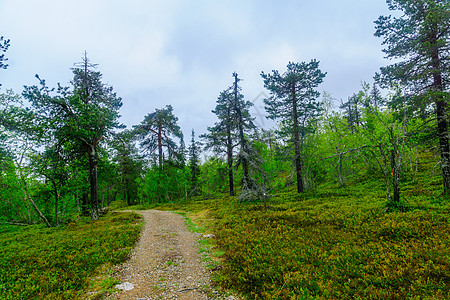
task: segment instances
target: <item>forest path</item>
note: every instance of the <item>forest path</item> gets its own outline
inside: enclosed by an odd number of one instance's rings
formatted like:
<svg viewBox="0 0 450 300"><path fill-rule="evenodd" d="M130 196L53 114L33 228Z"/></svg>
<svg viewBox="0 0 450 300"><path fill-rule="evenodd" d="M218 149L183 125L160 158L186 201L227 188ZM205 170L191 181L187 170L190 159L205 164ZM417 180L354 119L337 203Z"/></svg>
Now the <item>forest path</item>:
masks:
<svg viewBox="0 0 450 300"><path fill-rule="evenodd" d="M196 242L197 234L188 231L183 217L171 212L152 210L136 211L144 217L145 223L138 244L132 252L131 258L126 262L116 267L114 276L120 280L122 284L131 283L134 287L130 290L122 290L110 295L106 299L117 300L182 299L191 299L195 300L208 299L207 292L212 292L211 287L210 272L206 270L199 254L199 249Z"/></svg>

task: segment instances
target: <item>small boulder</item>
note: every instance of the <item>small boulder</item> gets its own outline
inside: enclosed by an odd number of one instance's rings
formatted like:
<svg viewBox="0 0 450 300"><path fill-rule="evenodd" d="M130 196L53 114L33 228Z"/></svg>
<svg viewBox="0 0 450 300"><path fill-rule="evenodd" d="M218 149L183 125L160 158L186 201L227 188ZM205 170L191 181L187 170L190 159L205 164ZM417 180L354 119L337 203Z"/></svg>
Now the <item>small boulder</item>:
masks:
<svg viewBox="0 0 450 300"><path fill-rule="evenodd" d="M117 289L118 289L126 291L132 290L134 287L134 285L133 284L128 282L124 282L124 283L119 284L114 287Z"/></svg>

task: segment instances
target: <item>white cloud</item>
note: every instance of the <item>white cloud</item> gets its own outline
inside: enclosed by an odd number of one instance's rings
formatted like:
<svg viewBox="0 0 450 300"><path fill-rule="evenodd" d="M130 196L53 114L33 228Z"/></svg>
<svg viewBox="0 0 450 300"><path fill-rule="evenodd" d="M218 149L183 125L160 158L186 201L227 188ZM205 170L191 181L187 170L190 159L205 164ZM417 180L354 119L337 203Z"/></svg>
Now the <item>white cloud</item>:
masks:
<svg viewBox="0 0 450 300"><path fill-rule="evenodd" d="M81 59L84 49L94 63L98 63L105 80L124 98L123 119L129 125L139 123L145 114L167 104L173 105L183 128L187 133L193 126L199 135L215 120L210 112L220 91L228 87L232 81L231 73L236 70L242 79L243 92L248 100L254 99L263 89L260 73L276 69L283 71L289 61L308 61L313 58L320 59L322 71L329 72L322 87L342 99L359 87L360 80L369 80L382 61L381 42L373 38L373 21L387 10L384 3L370 0L352 1L348 0L284 1L261 0L237 1L127 0L85 0L71 1L49 0L0 0L0 34L11 39L11 47L7 54L10 59L10 69L0 71L0 81L5 88L11 87L20 92L22 85L37 84L33 74L38 73L52 85L58 82L67 83L71 78L70 66Z"/></svg>

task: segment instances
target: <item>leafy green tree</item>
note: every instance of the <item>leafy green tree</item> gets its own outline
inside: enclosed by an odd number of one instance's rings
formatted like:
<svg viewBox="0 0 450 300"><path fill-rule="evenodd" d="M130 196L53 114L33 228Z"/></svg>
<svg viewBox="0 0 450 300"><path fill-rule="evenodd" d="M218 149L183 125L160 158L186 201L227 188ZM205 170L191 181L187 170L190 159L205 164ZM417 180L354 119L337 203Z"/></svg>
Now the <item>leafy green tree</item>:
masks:
<svg viewBox="0 0 450 300"><path fill-rule="evenodd" d="M54 145L53 147L49 147L42 153L32 156L32 164L37 174L41 174L47 181L51 183L51 192L54 198L54 224L56 227L59 223L59 217L58 219L61 191L63 187L68 180L69 176L68 177L67 163L68 159L64 155L62 145Z"/></svg>
<svg viewBox="0 0 450 300"><path fill-rule="evenodd" d="M166 161L162 170L157 164L153 164L145 173L142 179L139 180L139 188L138 192L141 203L156 203L154 202L162 203L170 201L173 201L187 197L190 173L188 168L182 167L173 161Z"/></svg>
<svg viewBox="0 0 450 300"><path fill-rule="evenodd" d="M70 126L68 131L64 130L67 136L73 135L76 140L81 141L82 152L87 154L89 165L89 171L91 211L91 217L93 220L98 219L99 215L98 210L98 197L97 174L99 144L102 139L111 134L113 129L121 127L118 121L119 115L119 110L122 105L122 99L113 92L113 88L101 82L102 74L94 69L97 65L89 63L86 52L83 59L84 60L73 68L74 77L72 84L74 88L73 97L78 119L71 115L72 111L67 111L69 114L68 122Z"/></svg>
<svg viewBox="0 0 450 300"><path fill-rule="evenodd" d="M199 184L198 180L200 175L200 144L195 139L195 133L193 128L192 130L191 139L191 143L188 149L189 157L189 163L188 165L190 170L191 178L190 176L191 186L191 193L196 196L199 192Z"/></svg>
<svg viewBox="0 0 450 300"><path fill-rule="evenodd" d="M297 180L297 190L300 194L304 189L302 169L302 145L305 135L311 131L310 121L316 118L321 113L321 103L316 100L320 94L314 89L321 83L326 74L318 68L319 62L314 60L308 63L295 63L289 62L286 73L282 74L275 70L270 74L261 73L265 87L271 94L270 98L264 100L266 110L269 114L269 119L280 119L282 127L292 138L295 155L295 161Z"/></svg>
<svg viewBox="0 0 450 300"><path fill-rule="evenodd" d="M20 148L22 146L19 128L27 123L26 112L22 107L21 97L10 90L0 94L0 200L0 222L28 224L32 223L32 210L29 205L30 203L25 195L19 169L17 162L20 162L21 153Z"/></svg>
<svg viewBox="0 0 450 300"><path fill-rule="evenodd" d="M146 173L141 183L140 195L141 199L150 198L150 201L156 200L160 202L168 201L177 199L187 195L187 182L186 169L184 163L184 148L183 135L178 124L178 119L173 113L173 108L170 104L164 108L155 110L155 112L148 114L139 125L134 126L134 133L140 141L140 145L145 155L150 157L154 163ZM174 138L179 138L179 145L175 139Z"/></svg>
<svg viewBox="0 0 450 300"><path fill-rule="evenodd" d="M14 121L15 111L19 110L17 104L21 105L20 100L20 95L16 95L12 90L7 90L6 93L0 94L0 164L6 160L6 159L11 158L12 154L7 144L11 139L11 133L10 129L17 127Z"/></svg>
<svg viewBox="0 0 450 300"><path fill-rule="evenodd" d="M234 148L240 145L240 150L237 157L236 169L242 164L242 190L251 189L253 184L249 169L250 167L249 161L251 153L247 136L250 131L255 128L249 109L253 103L244 100L239 83L242 80L238 78L238 74L234 71L233 75L234 81L232 86L220 93L215 110L212 111L218 117L219 121L212 127L208 127L209 133L201 136L206 140L206 149L213 149L216 153L225 152L227 157L230 196L235 196L234 183L233 165L234 159Z"/></svg>
<svg viewBox="0 0 450 300"><path fill-rule="evenodd" d="M387 0L389 9L402 12L401 17L381 16L375 21L376 27L375 36L384 38L383 43L387 47L383 50L388 59L394 59L399 61L381 69L381 74L377 75L377 81L387 86L393 83L400 83L409 95L410 105L417 109L425 110L433 104L436 117L437 132L441 157L441 163L444 193L448 193L450 189L450 154L448 124L448 105L449 97L448 86L450 54L449 40L450 28L450 3L446 0Z"/></svg>
<svg viewBox="0 0 450 300"><path fill-rule="evenodd" d="M155 110L155 112L148 114L141 123L141 124L134 127L135 132L141 141L140 144L146 154L152 158L156 158L160 169L162 169L166 154L169 159L176 158L178 146L173 138L175 137L181 140L183 135L179 126L177 123L178 119L173 113L173 108L170 104L164 108Z"/></svg>
<svg viewBox="0 0 450 300"><path fill-rule="evenodd" d="M122 104L122 99L113 92L113 88L102 83L100 72L94 71L95 65L90 63L85 52L82 62L73 67L74 78L72 82L73 90L59 85L54 96L50 95L56 90L47 88L45 81L36 76L40 81L40 89L36 86L26 87L23 93L24 97L30 101L38 117L47 128L45 128L46 133L52 135L59 144L64 146L67 152L75 157L85 157L88 161L91 213L91 219L95 220L99 218L97 175L98 171L99 151L100 144L107 136L112 134L112 130L121 126L118 121L119 115L119 110Z"/></svg>
<svg viewBox="0 0 450 300"><path fill-rule="evenodd" d="M369 146L373 155L376 160L380 157L383 162L377 161L384 175L388 205L398 205L400 202L400 180L401 168L403 161L403 156L407 134L407 127L408 120L406 115L400 116L393 110L388 108L383 110L374 106L368 105L365 110L364 115L365 122L359 139L365 146ZM400 91L399 91L391 97L400 97ZM365 89L364 93L366 98L370 98ZM391 197L390 186L392 186L393 193Z"/></svg>
<svg viewBox="0 0 450 300"><path fill-rule="evenodd" d="M32 210L34 209L38 217L45 222L47 226L51 227L50 223L46 217L39 208L30 193L31 171L27 165L29 156L32 152L33 147L37 146L36 141L43 138L42 131L37 128L34 116L31 112L23 107L20 96L15 94L13 91L9 90L4 94L0 94L0 128L2 131L2 145L0 147L6 155L0 156L0 163L7 171L4 175L9 179L7 185L3 186L7 189L11 189L20 190L23 197L24 207L27 211L27 223L33 223ZM13 208L17 199L11 202ZM13 171L16 176L9 176ZM17 215L21 215L19 211L16 211ZM32 209L27 205L31 203ZM17 180L10 180L13 178Z"/></svg>

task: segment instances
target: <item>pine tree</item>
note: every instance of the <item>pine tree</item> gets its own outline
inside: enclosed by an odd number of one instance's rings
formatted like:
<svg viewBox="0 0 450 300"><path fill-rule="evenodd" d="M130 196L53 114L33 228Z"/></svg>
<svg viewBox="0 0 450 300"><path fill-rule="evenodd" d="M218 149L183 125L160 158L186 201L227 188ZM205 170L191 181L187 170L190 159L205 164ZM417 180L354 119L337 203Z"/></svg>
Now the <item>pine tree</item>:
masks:
<svg viewBox="0 0 450 300"><path fill-rule="evenodd" d="M299 194L304 191L302 168L302 145L306 134L311 130L310 121L316 118L321 113L321 105L317 100L320 94L314 89L321 83L326 74L318 68L319 62L313 59L310 63L294 63L290 62L287 66L287 71L281 75L276 69L270 74L261 73L265 87L271 94L270 98L264 100L265 108L269 115L269 119L280 119L283 127L291 137L293 143L295 155L295 162L297 181L297 190Z"/></svg>
<svg viewBox="0 0 450 300"><path fill-rule="evenodd" d="M122 104L122 99L113 92L113 88L102 83L100 72L94 70L96 65L90 63L85 52L81 63L76 64L73 70L74 77L72 82L73 90L58 84L56 97L51 95L55 90L47 87L45 81L36 76L40 81L41 87L32 86L26 87L23 93L24 97L31 102L37 117L37 122L42 122L43 126L49 126L45 129L47 135L51 135L54 140L65 147L68 154L74 157L88 157L90 190L91 219L95 220L99 218L97 176L97 170L100 144L107 136L112 134L112 130L121 126L118 121L119 115L119 110Z"/></svg>
<svg viewBox="0 0 450 300"><path fill-rule="evenodd" d="M348 126L353 134L360 125L362 112L361 111L362 104L360 100L361 100L358 94L353 94L352 96L348 98L347 102L341 102L341 105L338 107L344 111L344 118L347 120Z"/></svg>
<svg viewBox="0 0 450 300"><path fill-rule="evenodd" d="M394 83L402 85L412 101L409 105L426 111L426 107L433 104L437 122L436 126L439 142L444 193L450 193L450 154L448 124L448 103L450 96L448 91L450 64L450 49L449 45L450 25L450 4L448 0L386 0L390 10L397 10L403 13L400 17L382 16L375 22L376 26L375 36L384 38L383 44L387 47L383 50L387 59L403 60L380 69L381 73L376 76L377 81L387 87Z"/></svg>
<svg viewBox="0 0 450 300"><path fill-rule="evenodd" d="M173 138L175 137L181 140L183 137L181 130L177 123L178 119L173 113L173 108L171 105L167 105L164 109L156 109L155 112L148 114L141 123L140 125L135 126L135 132L141 140L141 147L143 148L147 155L157 159L158 165L161 170L163 169L163 164L166 154L168 159L176 158L178 146Z"/></svg>

